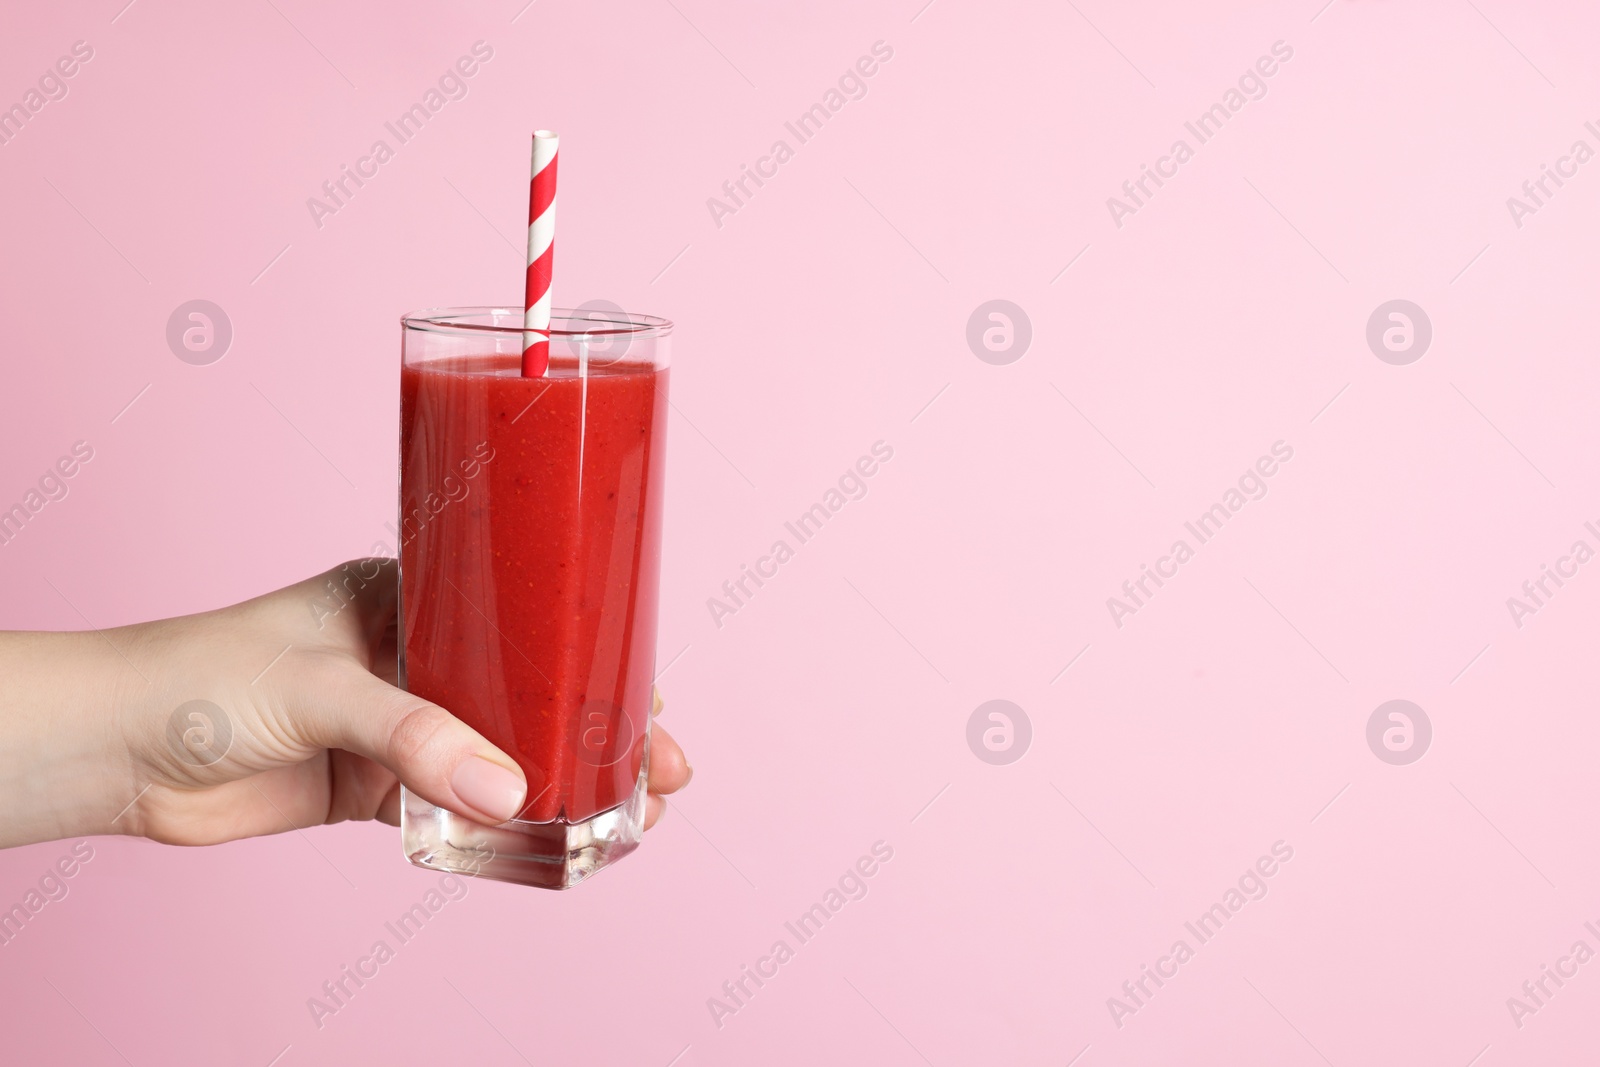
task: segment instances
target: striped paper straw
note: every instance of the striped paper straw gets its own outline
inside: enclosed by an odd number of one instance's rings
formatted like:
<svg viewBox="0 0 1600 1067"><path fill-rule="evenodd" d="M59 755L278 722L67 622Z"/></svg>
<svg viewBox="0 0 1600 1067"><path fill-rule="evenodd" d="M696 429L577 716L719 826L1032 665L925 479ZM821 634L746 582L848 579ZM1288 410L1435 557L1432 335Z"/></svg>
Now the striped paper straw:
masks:
<svg viewBox="0 0 1600 1067"><path fill-rule="evenodd" d="M533 133L532 151L522 367L523 377L538 377L544 374L548 365L551 307L551 288L557 169L558 136L551 131L540 130Z"/></svg>

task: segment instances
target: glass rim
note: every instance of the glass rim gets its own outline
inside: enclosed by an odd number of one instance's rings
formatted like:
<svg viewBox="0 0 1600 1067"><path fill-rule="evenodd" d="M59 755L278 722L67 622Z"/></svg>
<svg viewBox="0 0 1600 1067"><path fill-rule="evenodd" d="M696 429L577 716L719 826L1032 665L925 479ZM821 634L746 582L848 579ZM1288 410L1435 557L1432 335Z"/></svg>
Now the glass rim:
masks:
<svg viewBox="0 0 1600 1067"><path fill-rule="evenodd" d="M523 331L522 325L523 309L499 306L424 307L401 315L402 329L438 333L467 335L520 335ZM600 309L551 308L551 338L574 338L616 336L631 338L669 336L675 324L663 317L623 311L617 312ZM512 324L502 326L489 322L464 321L472 319L493 319L501 317L511 318Z"/></svg>

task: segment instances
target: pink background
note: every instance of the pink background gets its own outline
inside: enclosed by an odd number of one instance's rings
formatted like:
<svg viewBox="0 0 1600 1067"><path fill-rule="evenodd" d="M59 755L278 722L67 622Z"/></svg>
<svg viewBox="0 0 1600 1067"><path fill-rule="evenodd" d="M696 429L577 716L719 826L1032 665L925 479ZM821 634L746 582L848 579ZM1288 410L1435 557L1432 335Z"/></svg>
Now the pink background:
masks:
<svg viewBox="0 0 1600 1067"><path fill-rule="evenodd" d="M1587 164L1518 228L1505 200L1592 132L1600 15L1582 5L1498 0L981 3L489 0L458 4L98 0L7 7L0 42L0 104L9 105L79 39L95 56L0 154L8 383L0 399L0 505L8 507L79 438L96 457L0 556L0 626L104 626L218 606L303 578L386 539L395 506L397 314L417 306L518 300L529 129L563 134L556 302L603 299L677 320L661 653L670 723L698 775L636 857L568 895L476 882L319 1030L305 1003L438 880L402 862L396 830L354 824L189 852L114 838L0 956L8 1061L76 1064L609 1063L646 1064L1552 1064L1590 1054L1600 963L1589 963L1519 1028L1506 1003L1600 919L1594 655L1600 564L1589 564L1519 630L1505 603L1598 520L1594 288L1600 161ZM706 603L880 438L895 458L738 613L715 626ZM320 229L305 205L479 39L495 50L467 87ZM1280 439L1294 458L1121 629L1105 604ZM1120 229L1105 204L1280 39L1294 57ZM720 1029L706 1005L880 839L894 859ZM1281 839L1294 858L1120 1028L1107 1006L1249 867ZM1368 315L1390 299L1414 300L1432 320L1432 347L1407 367L1380 362L1364 340ZM174 308L197 297L225 308L235 339L218 363L181 363L163 336ZM1367 717L1392 698L1425 708L1435 733L1424 759L1395 767L1367 747ZM1034 337L1020 361L991 366L967 347L967 318L991 298L1022 306ZM968 749L968 716L990 699L1013 700L1032 721L1025 758L997 767ZM807 145L783 130L880 39L894 54ZM705 202L782 136L796 156L719 228ZM69 842L0 854L0 904L19 900Z"/></svg>

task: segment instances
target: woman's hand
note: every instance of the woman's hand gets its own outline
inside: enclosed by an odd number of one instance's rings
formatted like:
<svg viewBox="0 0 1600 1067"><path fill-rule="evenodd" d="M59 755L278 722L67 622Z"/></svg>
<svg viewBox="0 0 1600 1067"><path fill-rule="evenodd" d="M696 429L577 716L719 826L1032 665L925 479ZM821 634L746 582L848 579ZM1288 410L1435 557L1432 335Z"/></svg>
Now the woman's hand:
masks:
<svg viewBox="0 0 1600 1067"><path fill-rule="evenodd" d="M0 846L88 833L126 833L174 844L202 845L359 818L399 823L399 784L432 803L490 825L514 817L526 803L526 778L513 760L447 711L396 688L396 567L392 560L364 560L239 605L203 614L87 634L0 634L0 736L11 735L0 749L0 797L15 816L0 832ZM687 784L691 771L678 744L657 724L651 742L647 828L661 816L665 795ZM352 570L365 580L329 612L328 580L347 581Z"/></svg>

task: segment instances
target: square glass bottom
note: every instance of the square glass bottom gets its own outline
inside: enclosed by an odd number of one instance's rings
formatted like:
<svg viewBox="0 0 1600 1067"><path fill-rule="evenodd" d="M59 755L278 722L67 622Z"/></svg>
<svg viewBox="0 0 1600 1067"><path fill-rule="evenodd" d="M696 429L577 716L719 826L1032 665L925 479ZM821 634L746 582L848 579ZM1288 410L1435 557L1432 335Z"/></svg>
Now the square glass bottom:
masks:
<svg viewBox="0 0 1600 1067"><path fill-rule="evenodd" d="M436 806L402 788L401 828L404 854L412 864L425 868L556 890L571 888L635 850L642 838L646 806L649 748L648 733L641 768L632 794L623 803L584 820L541 823L513 820L498 826L486 826Z"/></svg>

